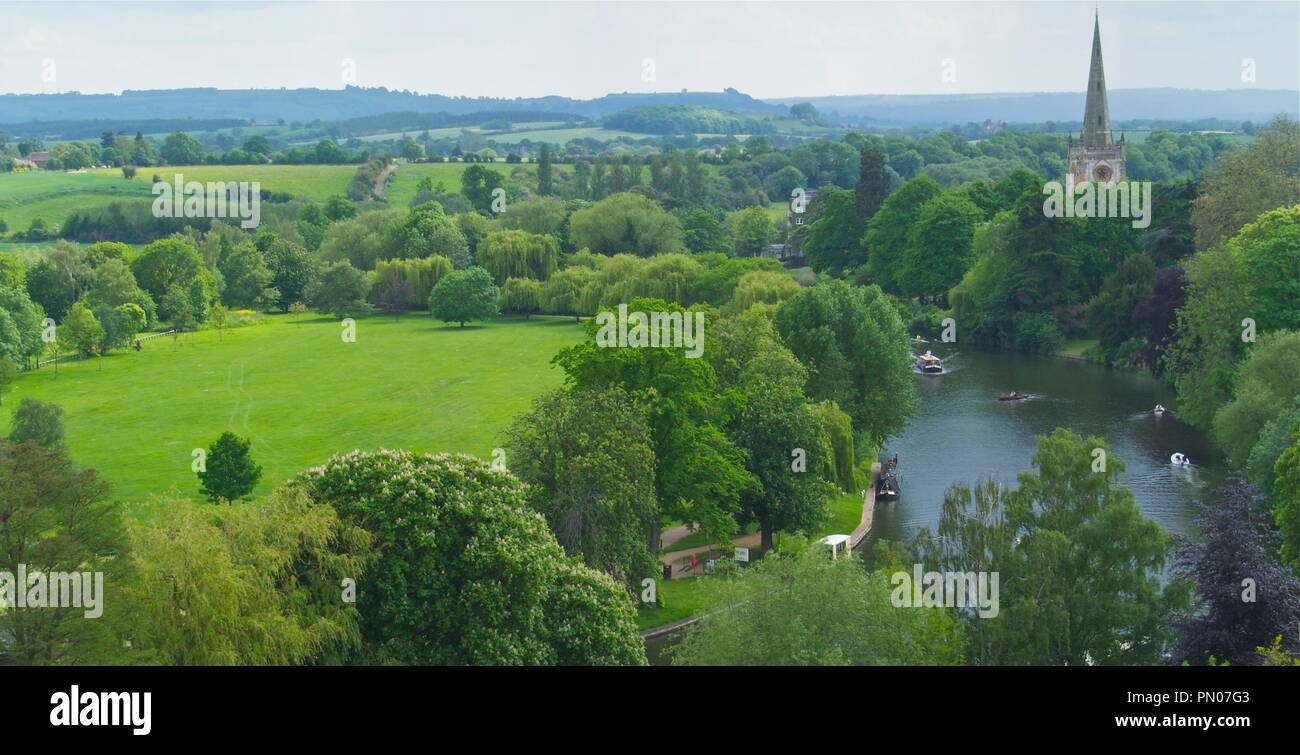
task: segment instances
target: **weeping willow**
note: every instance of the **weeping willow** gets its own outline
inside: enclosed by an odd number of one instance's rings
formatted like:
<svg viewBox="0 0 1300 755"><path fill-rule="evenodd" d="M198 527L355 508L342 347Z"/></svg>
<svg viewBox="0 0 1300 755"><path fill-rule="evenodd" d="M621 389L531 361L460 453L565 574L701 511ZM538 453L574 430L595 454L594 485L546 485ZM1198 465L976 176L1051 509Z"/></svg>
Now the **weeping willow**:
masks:
<svg viewBox="0 0 1300 755"><path fill-rule="evenodd" d="M831 450L830 456L826 460L826 469L819 470L825 478L834 481L842 490L852 492L857 490L860 476L856 470L854 440L850 417L831 399L812 406L815 415L821 424Z"/></svg>
<svg viewBox="0 0 1300 755"><path fill-rule="evenodd" d="M453 271L453 264L449 259L440 255L435 255L425 258L378 260L374 270L369 273L372 294L379 290L378 284L386 279L390 272L394 272L409 284L412 290L410 299L406 305L413 307L424 307L433 288L440 279Z"/></svg>
<svg viewBox="0 0 1300 755"><path fill-rule="evenodd" d="M499 285L509 278L530 278L541 281L549 279L558 267L559 249L558 244L552 236L534 234L521 230L504 230L491 232L479 244L477 250L477 262L489 272Z"/></svg>

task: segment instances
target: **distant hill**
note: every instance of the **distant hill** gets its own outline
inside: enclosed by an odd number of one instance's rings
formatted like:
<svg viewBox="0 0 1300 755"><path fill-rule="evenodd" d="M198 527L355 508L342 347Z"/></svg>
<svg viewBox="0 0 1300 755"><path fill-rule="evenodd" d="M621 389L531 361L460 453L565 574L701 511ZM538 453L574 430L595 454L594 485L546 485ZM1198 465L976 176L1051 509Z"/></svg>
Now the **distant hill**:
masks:
<svg viewBox="0 0 1300 755"><path fill-rule="evenodd" d="M214 88L126 91L119 95L55 94L25 95L0 95L0 123L102 119L118 120L184 118L205 119L238 118L261 122L322 120L332 121L397 112L466 114L487 111L514 111L529 110L569 113L593 120L638 105L695 105L751 114L784 114L786 107L762 102L732 89L721 92L625 93L584 100L555 96L525 98L451 97L374 88L348 87L344 89L219 90Z"/></svg>
<svg viewBox="0 0 1300 755"><path fill-rule="evenodd" d="M606 128L639 133L667 135L697 133L732 134L775 133L775 128L766 121L723 109L692 105L675 104L671 105L636 105L605 117L602 122Z"/></svg>
<svg viewBox="0 0 1300 755"><path fill-rule="evenodd" d="M691 106L758 116L785 116L791 103L812 102L824 119L859 126L942 126L990 120L1010 123L1077 122L1083 114L1083 92L940 95L860 95L825 97L796 97L759 100L730 88L720 92L621 93L585 100L556 96L525 98L452 97L375 88L348 87L344 89L219 90L214 88L126 91L119 95L51 94L29 95L0 95L0 126L35 122L107 120L130 131L141 130L122 123L185 119L200 121L237 118L246 122L341 121L396 113L417 114L441 113L456 116L489 112L533 112L548 120L559 116L598 120L615 113L643 107ZM1186 90L1164 89L1116 89L1108 93L1113 121L1144 119L1192 121L1214 118L1231 122L1264 122L1280 111L1300 119L1300 92L1289 90Z"/></svg>
<svg viewBox="0 0 1300 755"><path fill-rule="evenodd" d="M809 101L823 117L848 124L890 126L940 126L990 120L1012 123L1078 122L1083 115L1084 96L1081 92L933 95L863 95L767 99L768 103L783 105ZM1300 92L1292 90L1187 90L1168 88L1117 89L1107 92L1112 121L1147 119L1195 121L1210 118L1232 121L1266 122L1273 114L1285 112L1300 120Z"/></svg>

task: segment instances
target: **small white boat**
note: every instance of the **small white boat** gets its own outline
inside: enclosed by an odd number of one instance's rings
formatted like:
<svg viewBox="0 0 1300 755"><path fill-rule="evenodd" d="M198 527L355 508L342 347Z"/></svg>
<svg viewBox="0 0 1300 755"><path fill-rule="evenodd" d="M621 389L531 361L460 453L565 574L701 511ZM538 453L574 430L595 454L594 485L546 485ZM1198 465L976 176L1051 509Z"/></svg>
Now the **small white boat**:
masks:
<svg viewBox="0 0 1300 755"><path fill-rule="evenodd" d="M1175 465L1181 466L1190 465L1190 459L1180 452L1175 452L1170 458L1170 462Z"/></svg>

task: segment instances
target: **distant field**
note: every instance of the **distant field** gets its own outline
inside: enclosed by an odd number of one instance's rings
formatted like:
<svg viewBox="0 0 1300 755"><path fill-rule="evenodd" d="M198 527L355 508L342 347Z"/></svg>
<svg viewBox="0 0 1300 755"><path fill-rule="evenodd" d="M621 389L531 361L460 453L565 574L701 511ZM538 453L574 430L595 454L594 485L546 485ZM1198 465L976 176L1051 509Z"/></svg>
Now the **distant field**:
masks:
<svg viewBox="0 0 1300 755"><path fill-rule="evenodd" d="M92 204L135 197L148 197L150 184L148 176L130 181L123 178L120 171L101 171L74 173L52 172L28 172L0 174L0 219L6 220L11 232L26 230L34 218L42 218L50 225L59 226L72 210Z"/></svg>
<svg viewBox="0 0 1300 755"><path fill-rule="evenodd" d="M198 481L190 469L192 448L207 447L226 429L252 440L252 456L264 470L258 494L337 453L355 449L402 448L420 452L457 451L488 458L501 443L499 433L536 395L561 383L562 373L549 362L561 347L580 341L584 330L569 319L501 318L479 326L449 327L425 314L413 314L398 321L378 316L358 319L356 343L342 342L338 320L306 315L298 326L290 316L274 316L267 324L227 330L221 342L211 330L183 336L176 347L168 336L147 341L143 352L116 352L100 365L94 359L61 364L57 379L51 367L21 374L2 398L0 428L8 430L12 408L25 396L60 403L66 411L67 445L78 464L98 469L114 486L113 495L135 504L174 485L185 495L198 497Z"/></svg>
<svg viewBox="0 0 1300 755"><path fill-rule="evenodd" d="M157 174L165 181L174 181L177 174L182 175L185 181L259 182L262 189L278 192L285 192L315 200L323 200L335 194L344 194L357 169L356 165L276 165L204 166L169 166L162 168L140 168L136 180L144 184L147 195L152 175ZM110 175L116 172L120 180L120 172L115 169L94 169L88 173Z"/></svg>
<svg viewBox="0 0 1300 755"><path fill-rule="evenodd" d="M425 177L431 178L435 190L440 182L448 193L456 193L460 191L462 174L472 164L462 163L402 163L390 178L385 191L385 199L394 207L405 207L418 191L417 185ZM509 181L512 174L520 169L530 176L535 176L537 167L535 163L506 163L502 161L483 166L502 174ZM572 165L554 164L553 170L556 174L572 172Z"/></svg>
<svg viewBox="0 0 1300 755"><path fill-rule="evenodd" d="M152 176L156 174L170 183L178 173L187 181L257 181L263 189L323 200L334 194L344 194L356 170L353 165L309 165L299 166L257 165L253 166L171 166L163 168L140 168L135 180L126 180L118 169L92 169L82 172L32 172L0 174L0 218L7 222L11 232L26 230L34 218L42 218L51 226L60 226L74 210L118 200L151 197Z"/></svg>
<svg viewBox="0 0 1300 755"><path fill-rule="evenodd" d="M22 242L0 241L0 254L8 254L16 256L21 260L28 261L37 258L44 250L54 247L57 242L53 241L38 242L34 243ZM137 253L146 245L140 244L126 244L133 252Z"/></svg>
<svg viewBox="0 0 1300 755"><path fill-rule="evenodd" d="M502 143L516 143L528 138L535 142L544 142L561 145L573 139L590 138L602 141L607 141L624 136L639 139L654 137L654 135L593 127L579 128L541 129L494 135L490 138Z"/></svg>

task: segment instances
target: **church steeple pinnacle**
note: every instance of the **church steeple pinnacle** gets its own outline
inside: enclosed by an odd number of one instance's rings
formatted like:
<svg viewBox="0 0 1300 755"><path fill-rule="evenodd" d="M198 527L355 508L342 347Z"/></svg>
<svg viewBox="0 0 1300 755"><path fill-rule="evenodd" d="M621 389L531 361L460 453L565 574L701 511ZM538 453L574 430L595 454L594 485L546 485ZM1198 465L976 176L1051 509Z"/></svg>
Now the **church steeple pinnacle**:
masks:
<svg viewBox="0 0 1300 755"><path fill-rule="evenodd" d="M1089 182L1108 183L1127 180L1126 161L1126 145L1123 135L1115 142L1111 128L1101 48L1099 14L1094 15L1094 30L1083 124L1077 145L1067 136L1068 174L1076 183Z"/></svg>
<svg viewBox="0 0 1300 755"><path fill-rule="evenodd" d="M1094 149L1106 149L1114 146L1110 124L1099 28L1099 14L1094 20L1094 30L1089 77L1086 95L1085 111L1081 137L1081 146Z"/></svg>

